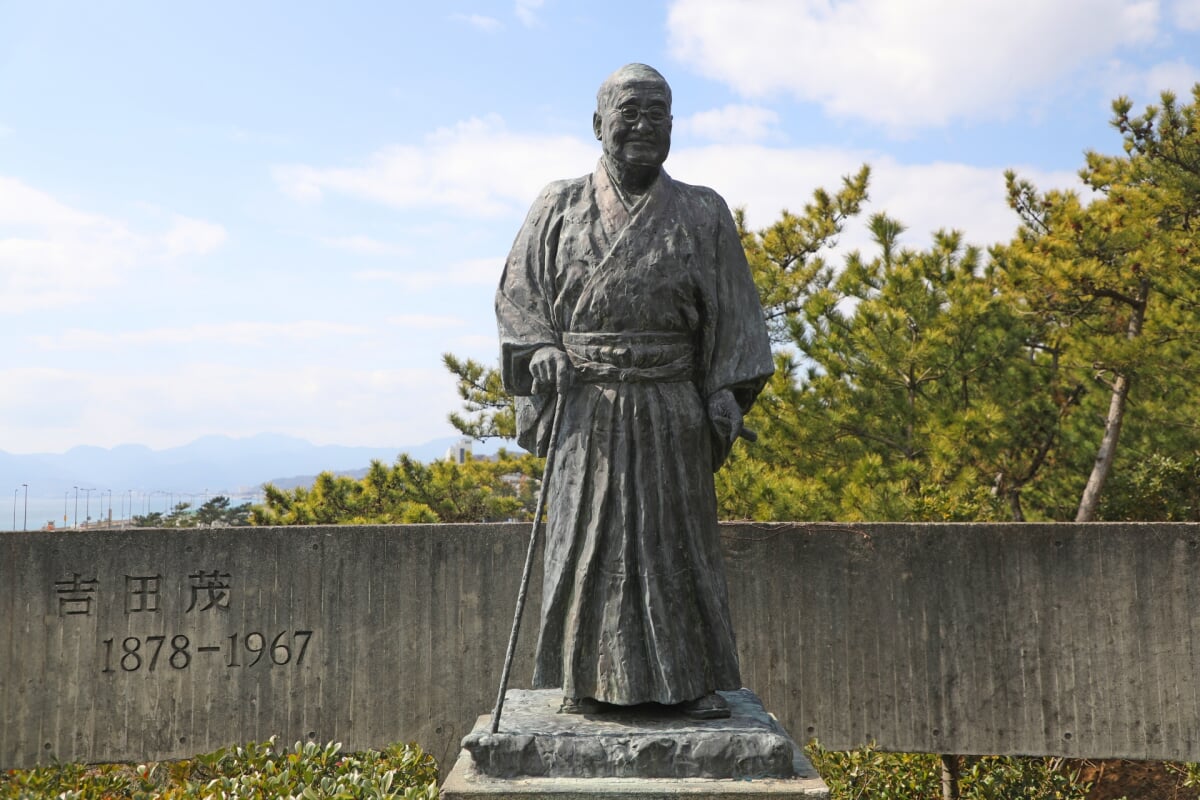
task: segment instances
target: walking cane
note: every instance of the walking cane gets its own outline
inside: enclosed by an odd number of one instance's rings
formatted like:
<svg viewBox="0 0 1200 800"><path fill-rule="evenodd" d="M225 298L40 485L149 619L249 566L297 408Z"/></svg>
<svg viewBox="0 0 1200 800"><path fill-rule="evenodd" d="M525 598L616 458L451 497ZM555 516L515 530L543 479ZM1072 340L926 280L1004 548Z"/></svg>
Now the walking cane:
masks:
<svg viewBox="0 0 1200 800"><path fill-rule="evenodd" d="M491 721L491 733L497 733L514 655L534 559L540 523L557 450L557 442L564 404L564 393L560 391L557 395L552 422L549 446L535 509L534 519L519 591L498 694Z"/></svg>

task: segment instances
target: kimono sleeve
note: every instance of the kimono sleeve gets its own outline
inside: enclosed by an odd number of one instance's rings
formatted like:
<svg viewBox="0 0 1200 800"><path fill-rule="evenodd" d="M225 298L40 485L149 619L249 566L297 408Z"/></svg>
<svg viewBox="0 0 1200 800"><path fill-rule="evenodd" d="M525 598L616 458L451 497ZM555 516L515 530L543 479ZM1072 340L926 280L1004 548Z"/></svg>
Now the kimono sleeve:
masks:
<svg viewBox="0 0 1200 800"><path fill-rule="evenodd" d="M495 304L500 343L500 368L503 385L515 398L518 443L527 450L543 455L548 442L553 396L533 394L533 377L529 369L530 359L543 346L561 346L561 335L552 312L555 291L552 260L553 244L565 182L556 182L545 188L530 210L508 256L496 295Z"/></svg>
<svg viewBox="0 0 1200 800"><path fill-rule="evenodd" d="M731 389L744 414L748 411L774 370L769 337L761 304L731 213L722 199L713 193L717 208L715 255L715 290L713 318L706 342L705 374L702 389L706 397L722 389Z"/></svg>

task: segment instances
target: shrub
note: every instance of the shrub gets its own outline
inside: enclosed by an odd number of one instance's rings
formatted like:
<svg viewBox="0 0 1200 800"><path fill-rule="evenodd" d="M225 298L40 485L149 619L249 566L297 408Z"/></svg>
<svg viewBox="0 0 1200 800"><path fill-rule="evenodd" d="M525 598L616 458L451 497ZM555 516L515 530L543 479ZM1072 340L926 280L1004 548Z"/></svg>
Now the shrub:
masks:
<svg viewBox="0 0 1200 800"><path fill-rule="evenodd" d="M936 800L942 797L940 756L931 754L893 753L880 751L872 747L849 751L827 751L814 741L805 750L830 788L832 800ZM962 800L1085 800L1091 785L1081 780L1078 772L1067 769L1062 759L1050 758L988 756L965 758L959 783Z"/></svg>
<svg viewBox="0 0 1200 800"><path fill-rule="evenodd" d="M290 749L278 747L274 738L266 742L221 749L189 760L133 765L99 765L59 764L28 770L14 770L0 777L0 800L51 798L58 800L232 800L236 798L295 798L299 800L344 800L363 799L437 800L437 763L416 744L395 744L381 751L342 754L340 744L297 743Z"/></svg>

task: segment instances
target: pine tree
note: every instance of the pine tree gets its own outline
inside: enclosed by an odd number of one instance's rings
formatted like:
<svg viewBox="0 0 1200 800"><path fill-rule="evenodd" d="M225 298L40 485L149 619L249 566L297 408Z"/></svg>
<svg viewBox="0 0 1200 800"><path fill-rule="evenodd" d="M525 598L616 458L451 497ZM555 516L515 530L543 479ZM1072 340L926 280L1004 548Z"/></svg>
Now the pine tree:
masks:
<svg viewBox="0 0 1200 800"><path fill-rule="evenodd" d="M448 418L452 425L465 436L479 440L494 438L514 439L516 435L515 409L513 399L504 389L502 379L498 368L485 366L470 359L462 360L447 352L443 357L443 363L456 379L456 388L468 415L452 412Z"/></svg>
<svg viewBox="0 0 1200 800"><path fill-rule="evenodd" d="M253 525L357 524L487 522L532 518L536 487L541 478L542 460L530 455L512 455L502 449L495 459L473 459L461 464L446 460L423 463L402 454L391 468L375 460L361 480L325 472L318 476L311 487L298 487L287 492L267 483L264 487L265 502L251 510Z"/></svg>
<svg viewBox="0 0 1200 800"><path fill-rule="evenodd" d="M1114 103L1114 124L1125 136L1125 156L1112 156L1089 152L1080 176L1091 195L1085 198L1071 191L1040 192L1029 182L1007 174L1009 199L1022 223L1014 242L994 252L1001 271L1026 312L1038 318L1062 365L1090 390L1083 401L1091 406L1101 397L1107 398L1096 438L1091 415L1082 417L1078 442L1094 441L1092 462L1078 499L1075 521L1096 520L1135 392L1150 398L1166 395L1188 364L1197 331L1197 311L1200 307L1200 252L1196 245L1200 151L1196 103L1179 109L1170 94L1164 94L1162 110L1151 106L1142 117L1130 118L1130 102L1123 97Z"/></svg>

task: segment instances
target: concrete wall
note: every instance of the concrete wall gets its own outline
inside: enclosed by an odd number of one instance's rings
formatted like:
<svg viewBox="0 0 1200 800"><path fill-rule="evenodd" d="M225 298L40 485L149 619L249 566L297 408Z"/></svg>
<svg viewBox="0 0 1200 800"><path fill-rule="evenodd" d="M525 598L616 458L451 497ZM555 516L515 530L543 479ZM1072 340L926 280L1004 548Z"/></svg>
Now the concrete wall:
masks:
<svg viewBox="0 0 1200 800"><path fill-rule="evenodd" d="M99 761L180 757L249 739L340 741L351 750L415 739L446 764L472 722L493 705L528 533L523 524L8 534L0 542L0 767L54 759ZM1200 693L1192 682L1200 661L1200 525L775 525L735 524L723 530L744 679L796 737L843 749L873 740L888 749L941 752L1050 754L1200 760ZM540 578L536 575L512 687L528 686Z"/></svg>

